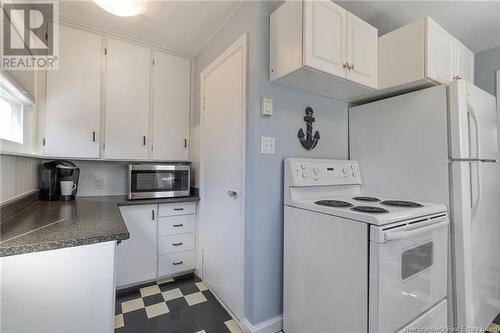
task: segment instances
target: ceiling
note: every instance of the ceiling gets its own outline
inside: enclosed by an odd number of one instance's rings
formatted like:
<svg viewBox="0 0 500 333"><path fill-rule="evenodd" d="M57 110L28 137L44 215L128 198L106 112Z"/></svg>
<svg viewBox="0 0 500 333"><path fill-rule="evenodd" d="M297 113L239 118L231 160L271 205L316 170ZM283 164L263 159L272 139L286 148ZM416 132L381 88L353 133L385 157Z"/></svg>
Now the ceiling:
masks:
<svg viewBox="0 0 500 333"><path fill-rule="evenodd" d="M380 36L424 16L430 16L444 28L470 48L475 53L500 46L500 1L495 1L335 1L341 6L378 28Z"/></svg>
<svg viewBox="0 0 500 333"><path fill-rule="evenodd" d="M196 55L235 10L241 1L252 1L250 0L223 0L217 1L207 0L203 1L179 0L149 1L146 11L140 15L132 17L119 17L108 13L100 8L92 1L60 0L60 16L67 20L166 48L190 55ZM336 1L341 6L378 28L380 36L424 16L430 16L476 53L500 45L500 1L370 1Z"/></svg>
<svg viewBox="0 0 500 333"><path fill-rule="evenodd" d="M224 23L234 11L242 0L210 1L147 1L147 7L145 12L137 16L129 17L121 17L110 14L99 7L92 1L70 1L60 0L59 5L59 16L65 20L134 39L189 55L196 55Z"/></svg>

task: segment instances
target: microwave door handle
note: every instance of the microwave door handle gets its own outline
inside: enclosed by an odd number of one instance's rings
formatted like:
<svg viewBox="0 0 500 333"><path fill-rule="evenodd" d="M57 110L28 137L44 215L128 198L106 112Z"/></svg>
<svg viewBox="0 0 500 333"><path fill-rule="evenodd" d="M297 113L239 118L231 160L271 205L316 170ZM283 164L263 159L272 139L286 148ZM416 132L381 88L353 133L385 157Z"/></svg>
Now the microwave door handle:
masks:
<svg viewBox="0 0 500 333"><path fill-rule="evenodd" d="M385 232L384 236L384 240L387 241L396 240L400 240L409 238L428 232L447 226L450 222L448 220L444 221L416 229L403 231L391 231Z"/></svg>

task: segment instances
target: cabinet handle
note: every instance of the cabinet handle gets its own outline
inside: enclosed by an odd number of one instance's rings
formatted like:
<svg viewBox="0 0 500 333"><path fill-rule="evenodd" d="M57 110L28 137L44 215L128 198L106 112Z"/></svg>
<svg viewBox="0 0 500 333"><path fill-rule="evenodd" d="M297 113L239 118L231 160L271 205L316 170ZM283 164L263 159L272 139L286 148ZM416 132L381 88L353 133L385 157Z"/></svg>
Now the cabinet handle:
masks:
<svg viewBox="0 0 500 333"><path fill-rule="evenodd" d="M96 133L97 132L93 131L92 138L93 138L93 142L96 142Z"/></svg>
<svg viewBox="0 0 500 333"><path fill-rule="evenodd" d="M152 212L152 220L155 220L155 213L153 209Z"/></svg>
<svg viewBox="0 0 500 333"><path fill-rule="evenodd" d="M462 78L463 77L456 75L458 76L454 76L453 79L456 80L461 80Z"/></svg>
<svg viewBox="0 0 500 333"><path fill-rule="evenodd" d="M173 227L181 227L184 225L182 224L174 224Z"/></svg>
<svg viewBox="0 0 500 333"><path fill-rule="evenodd" d="M188 147L187 146L187 139L184 139L184 148Z"/></svg>
<svg viewBox="0 0 500 333"><path fill-rule="evenodd" d="M182 211L185 209L183 208L175 208L172 210L177 211Z"/></svg>
<svg viewBox="0 0 500 333"><path fill-rule="evenodd" d="M183 261L178 261L180 262L174 262L173 265L178 265L183 264Z"/></svg>
<svg viewBox="0 0 500 333"><path fill-rule="evenodd" d="M143 136L143 144L145 147L146 143L146 136Z"/></svg>
<svg viewBox="0 0 500 333"><path fill-rule="evenodd" d="M184 244L181 242L179 243L172 243L173 246L180 246Z"/></svg>

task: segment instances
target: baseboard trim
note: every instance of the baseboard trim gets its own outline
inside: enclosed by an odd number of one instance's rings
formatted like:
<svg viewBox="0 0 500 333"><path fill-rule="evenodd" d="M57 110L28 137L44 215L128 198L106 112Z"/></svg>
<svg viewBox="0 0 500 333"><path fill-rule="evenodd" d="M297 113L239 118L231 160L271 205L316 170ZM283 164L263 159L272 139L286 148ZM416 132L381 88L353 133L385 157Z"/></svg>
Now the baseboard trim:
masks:
<svg viewBox="0 0 500 333"><path fill-rule="evenodd" d="M276 333L282 331L282 325L283 317L284 316L280 315L260 323L256 325L252 325L246 318L242 323L244 326L243 328L244 332L253 333Z"/></svg>

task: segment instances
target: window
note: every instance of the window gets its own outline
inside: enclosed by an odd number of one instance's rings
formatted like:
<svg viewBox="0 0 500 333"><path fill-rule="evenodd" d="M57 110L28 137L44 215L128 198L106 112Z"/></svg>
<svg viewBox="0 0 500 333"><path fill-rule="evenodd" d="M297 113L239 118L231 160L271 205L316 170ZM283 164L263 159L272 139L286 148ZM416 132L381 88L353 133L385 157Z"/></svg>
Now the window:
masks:
<svg viewBox="0 0 500 333"><path fill-rule="evenodd" d="M19 101L14 98L5 94L3 91L0 97L0 138L4 140L22 144L23 142L23 104Z"/></svg>
<svg viewBox="0 0 500 333"><path fill-rule="evenodd" d="M433 260L433 243L431 242L426 243L408 250L404 251L401 258L401 278L405 280L423 271L432 266Z"/></svg>
<svg viewBox="0 0 500 333"><path fill-rule="evenodd" d="M36 130L36 117L34 105L32 97L27 94L21 86L6 73L0 71L0 147L2 152L19 153L33 153L35 148Z"/></svg>

